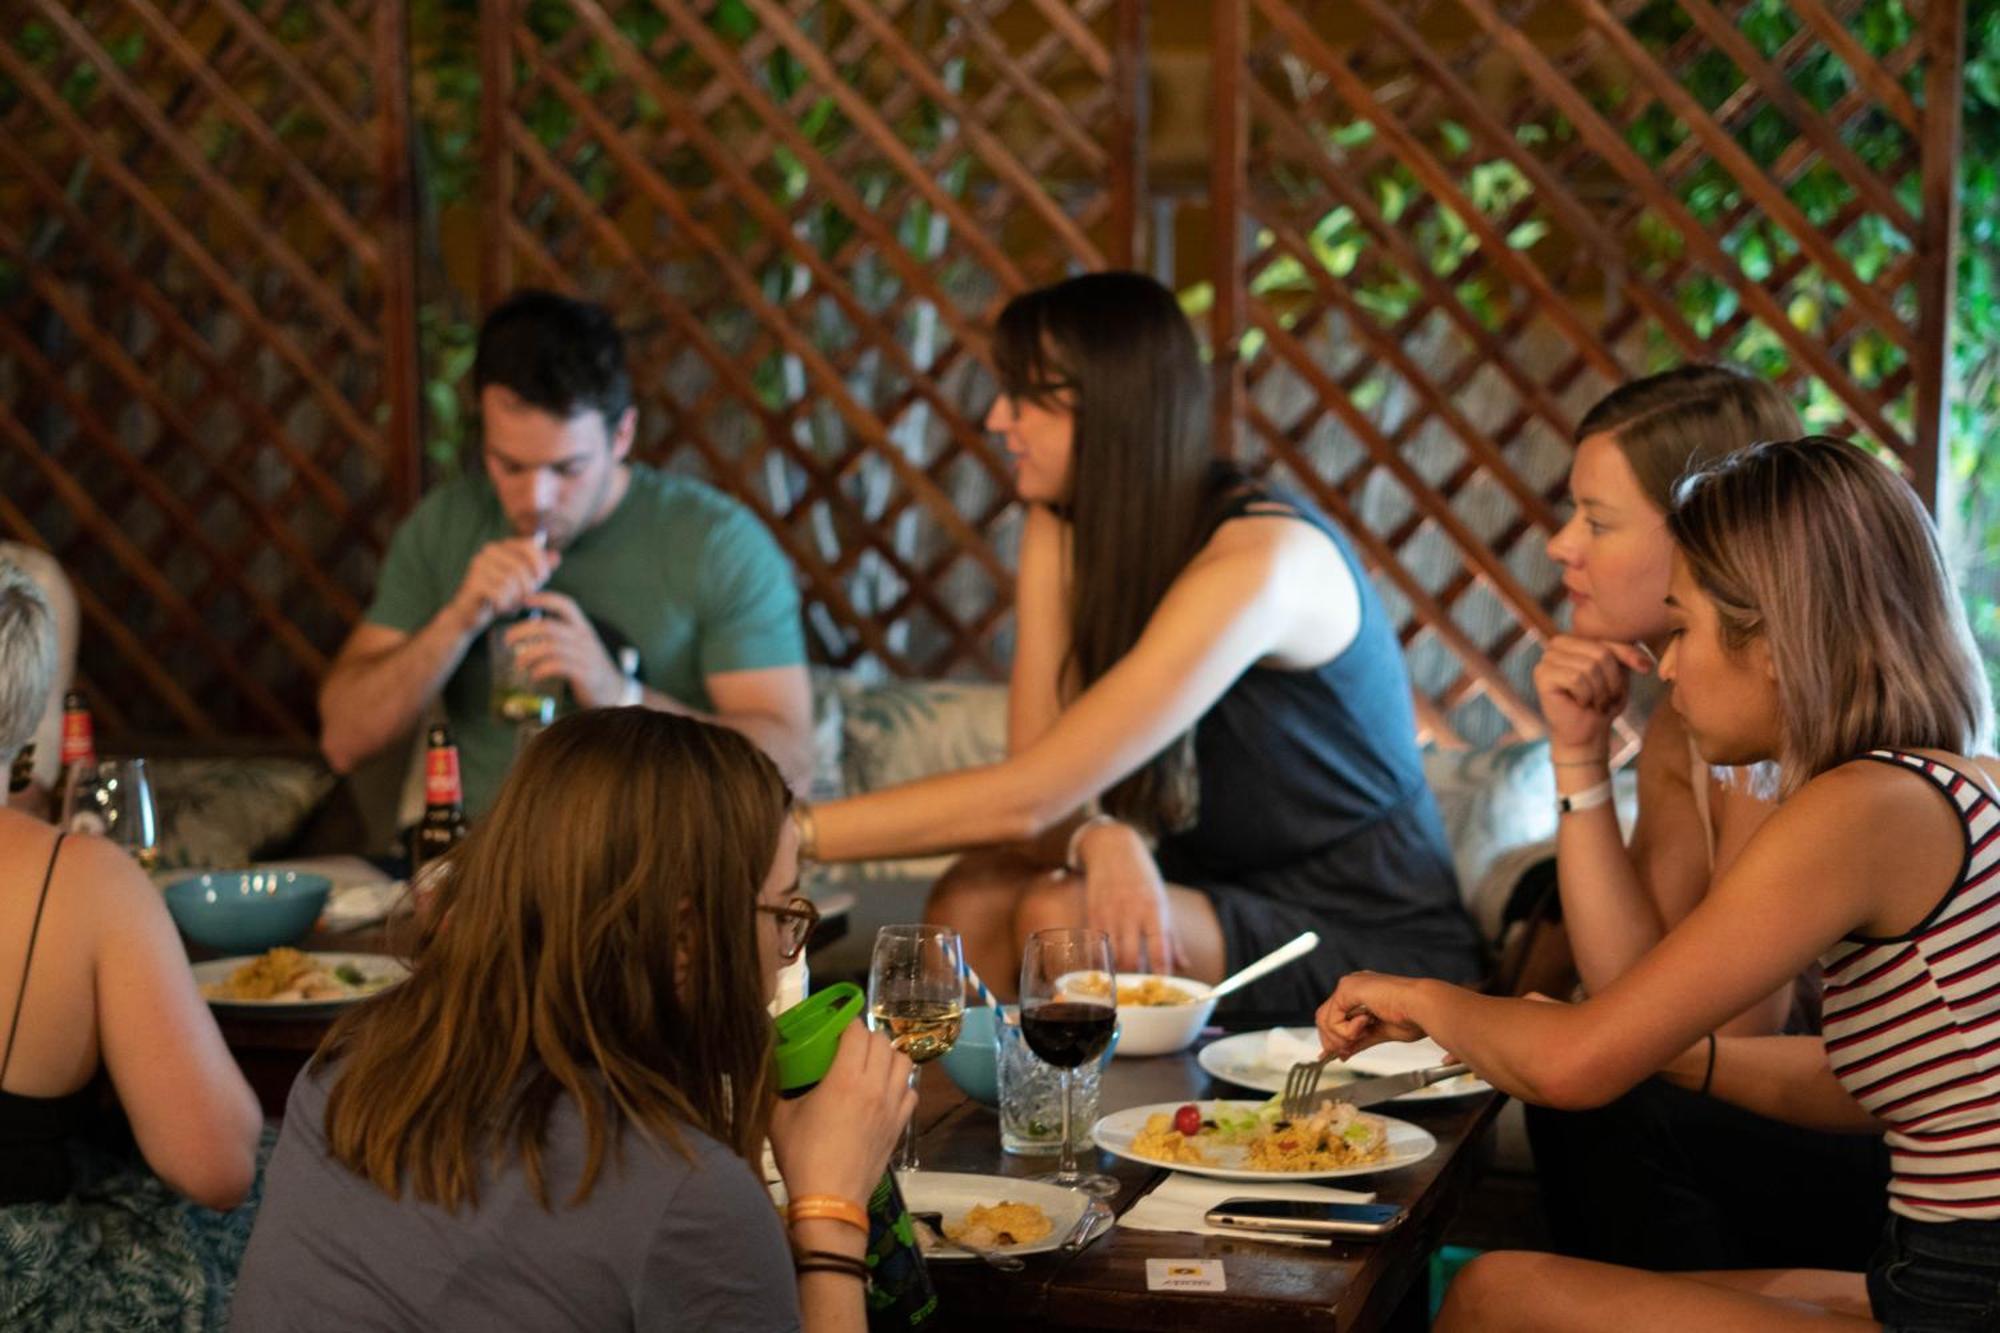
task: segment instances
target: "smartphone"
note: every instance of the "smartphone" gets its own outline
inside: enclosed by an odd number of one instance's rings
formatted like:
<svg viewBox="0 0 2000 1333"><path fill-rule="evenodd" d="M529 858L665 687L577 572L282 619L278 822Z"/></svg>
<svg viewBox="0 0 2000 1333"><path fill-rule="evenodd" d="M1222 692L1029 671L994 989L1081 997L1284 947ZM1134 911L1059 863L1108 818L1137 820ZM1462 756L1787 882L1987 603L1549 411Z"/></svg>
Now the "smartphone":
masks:
<svg viewBox="0 0 2000 1333"><path fill-rule="evenodd" d="M1304 1202L1282 1200L1229 1199L1205 1213L1205 1220L1212 1226L1249 1230L1366 1238L1385 1235L1402 1222L1406 1210L1396 1205Z"/></svg>

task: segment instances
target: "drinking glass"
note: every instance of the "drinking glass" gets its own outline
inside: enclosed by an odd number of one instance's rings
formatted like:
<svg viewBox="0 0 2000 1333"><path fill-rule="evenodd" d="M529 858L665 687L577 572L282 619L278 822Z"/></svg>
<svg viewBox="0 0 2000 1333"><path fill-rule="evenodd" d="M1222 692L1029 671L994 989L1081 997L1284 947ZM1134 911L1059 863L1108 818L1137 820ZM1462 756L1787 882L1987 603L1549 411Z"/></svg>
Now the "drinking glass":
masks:
<svg viewBox="0 0 2000 1333"><path fill-rule="evenodd" d="M870 1027L889 1032L893 1044L913 1061L909 1084L914 1090L921 1065L946 1053L956 1042L962 1021L964 985L961 942L956 931L935 925L889 925L879 930L872 954L869 983ZM894 1169L907 1172L917 1168L914 1113L907 1127Z"/></svg>
<svg viewBox="0 0 2000 1333"><path fill-rule="evenodd" d="M1080 928L1038 931L1029 938L1021 963L1020 1000L1022 1037L1037 1056L1062 1070L1062 1140L1058 1171L1035 1179L1108 1198L1120 1188L1116 1179L1100 1173L1082 1173L1077 1166L1071 1130L1073 1078L1075 1067L1098 1058L1109 1044L1116 1022L1116 984L1110 942L1104 931ZM1102 994L1079 992L1067 984L1084 972L1103 977L1110 983Z"/></svg>
<svg viewBox="0 0 2000 1333"><path fill-rule="evenodd" d="M145 761L141 758L102 761L98 766L99 779L95 795L96 807L104 825L103 834L133 857L144 870L150 872L156 868L158 858L156 813Z"/></svg>
<svg viewBox="0 0 2000 1333"><path fill-rule="evenodd" d="M516 625L540 619L540 612L532 609L521 616L506 620L496 620L487 631L486 639L491 665L491 704L496 717L520 727L522 736L529 736L554 721L558 703L552 682L535 680L521 669L514 647L507 642L506 633Z"/></svg>

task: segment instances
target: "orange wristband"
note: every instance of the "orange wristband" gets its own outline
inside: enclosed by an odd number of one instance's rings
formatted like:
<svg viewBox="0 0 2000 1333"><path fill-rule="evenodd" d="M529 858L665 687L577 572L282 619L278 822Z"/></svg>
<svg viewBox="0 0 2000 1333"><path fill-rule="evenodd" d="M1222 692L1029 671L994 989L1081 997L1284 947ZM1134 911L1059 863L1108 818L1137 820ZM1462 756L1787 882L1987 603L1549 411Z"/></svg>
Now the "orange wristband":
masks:
<svg viewBox="0 0 2000 1333"><path fill-rule="evenodd" d="M806 1220L828 1220L842 1222L866 1234L869 1230L868 1216L862 1206L850 1200L826 1195L809 1195L792 1200L787 1209L788 1220L794 1223Z"/></svg>

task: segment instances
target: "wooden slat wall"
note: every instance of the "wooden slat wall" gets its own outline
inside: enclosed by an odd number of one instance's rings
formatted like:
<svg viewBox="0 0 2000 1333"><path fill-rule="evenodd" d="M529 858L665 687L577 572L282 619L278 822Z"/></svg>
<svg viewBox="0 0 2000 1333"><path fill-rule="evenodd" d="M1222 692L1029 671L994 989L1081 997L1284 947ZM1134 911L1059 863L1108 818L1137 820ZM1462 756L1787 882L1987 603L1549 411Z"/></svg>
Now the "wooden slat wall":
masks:
<svg viewBox="0 0 2000 1333"><path fill-rule="evenodd" d="M394 516L417 495L416 376L404 7L400 0L351 0L254 7L243 0L20 0L0 47L0 536L50 548L76 579L85 616L80 674L107 732L308 739L315 728L311 699L330 652L365 605Z"/></svg>
<svg viewBox="0 0 2000 1333"><path fill-rule="evenodd" d="M778 536L803 578L815 653L840 666L867 660L898 674L1003 673L1013 511L1006 462L980 425L993 388L983 326L1006 296L1064 273L1132 262L1140 178L1135 149L1142 6L1131 0L745 0L733 10L675 0L522 5L486 0L488 244L484 269L488 300L516 282L550 286L605 299L634 330L643 458L697 471L746 500Z"/></svg>
<svg viewBox="0 0 2000 1333"><path fill-rule="evenodd" d="M1744 359L1792 388L1816 427L1866 436L1933 494L1941 433L1963 11L1932 0L1213 0L1212 189L1175 248L1216 357L1219 447L1313 496L1354 533L1403 628L1429 733L1446 743L1534 734L1525 674L1560 605L1542 542L1556 521L1574 419L1619 378L1696 356ZM978 425L993 387L984 330L998 303L1023 287L1103 264L1146 264L1156 209L1141 154L1152 81L1142 0L484 0L483 300L530 281L610 300L634 335L644 457L705 475L745 499L777 533L805 579L816 655L908 675L999 675L1008 651L1012 508L1004 463ZM110 731L306 737L314 679L367 600L386 535L421 486L403 0L22 0L0 59L0 531L51 548L78 577L87 614L84 671ZM1888 263L1857 265L1857 238L1890 236Z"/></svg>
<svg viewBox="0 0 2000 1333"><path fill-rule="evenodd" d="M1445 744L1539 733L1526 676L1559 606L1560 581L1541 549L1558 521L1569 439L1581 410L1622 378L1690 359L1737 359L1780 379L1806 408L1809 426L1871 440L1934 501L1942 419L1962 10L1951 3L1903 6L1866 0L1560 0L1535 6L1502 0L1218 0L1214 199L1241 219L1214 253L1210 327L1221 388L1217 430L1247 462L1306 490L1356 534L1401 621L1429 732ZM1863 228L1887 230L1897 253L1877 270L1851 259Z"/></svg>

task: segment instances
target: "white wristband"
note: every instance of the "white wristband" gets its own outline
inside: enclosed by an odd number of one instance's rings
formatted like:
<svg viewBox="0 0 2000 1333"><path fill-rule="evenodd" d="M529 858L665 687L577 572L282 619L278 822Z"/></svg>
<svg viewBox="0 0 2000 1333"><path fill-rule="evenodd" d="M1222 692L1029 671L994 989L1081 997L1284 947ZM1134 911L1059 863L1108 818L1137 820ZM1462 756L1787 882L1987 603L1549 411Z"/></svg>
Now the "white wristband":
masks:
<svg viewBox="0 0 2000 1333"><path fill-rule="evenodd" d="M1073 874L1082 874L1083 868L1080 858L1080 848L1083 837L1094 828L1118 822L1112 815L1099 813L1088 817L1073 830L1068 840L1064 860L1064 869Z"/></svg>
<svg viewBox="0 0 2000 1333"><path fill-rule="evenodd" d="M1614 791L1612 782L1608 779L1581 791L1565 796L1559 796L1557 803L1559 816L1607 804L1612 800Z"/></svg>

